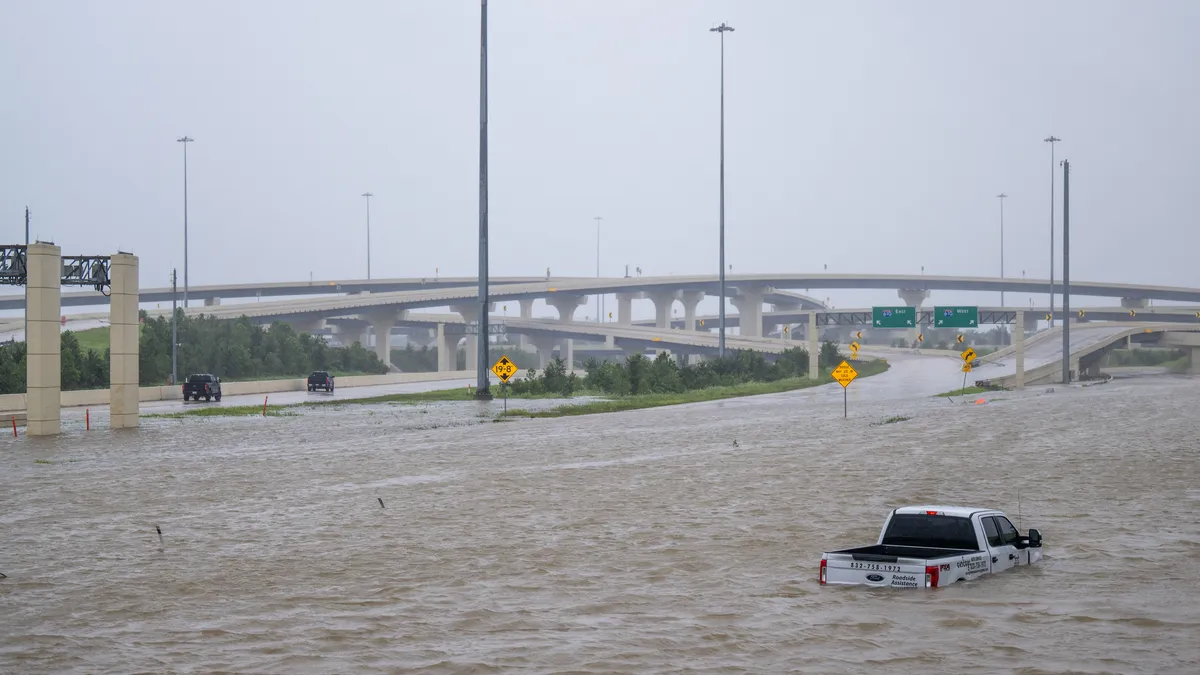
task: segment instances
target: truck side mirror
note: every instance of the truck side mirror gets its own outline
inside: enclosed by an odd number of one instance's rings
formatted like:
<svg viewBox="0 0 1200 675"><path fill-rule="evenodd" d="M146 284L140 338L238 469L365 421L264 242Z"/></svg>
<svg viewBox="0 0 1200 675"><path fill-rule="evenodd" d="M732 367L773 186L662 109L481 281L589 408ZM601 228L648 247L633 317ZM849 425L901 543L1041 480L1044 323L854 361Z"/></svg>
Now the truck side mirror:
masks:
<svg viewBox="0 0 1200 675"><path fill-rule="evenodd" d="M1042 537L1039 530L1031 528L1029 531L1028 540L1030 547L1040 547L1042 544Z"/></svg>

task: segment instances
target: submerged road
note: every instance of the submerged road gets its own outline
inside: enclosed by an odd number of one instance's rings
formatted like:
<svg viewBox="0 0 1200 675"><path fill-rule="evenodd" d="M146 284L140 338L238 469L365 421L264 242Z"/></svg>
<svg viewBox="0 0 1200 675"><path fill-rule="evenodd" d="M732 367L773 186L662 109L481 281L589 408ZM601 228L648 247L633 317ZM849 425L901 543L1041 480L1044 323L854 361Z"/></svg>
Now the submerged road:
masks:
<svg viewBox="0 0 1200 675"><path fill-rule="evenodd" d="M1200 523L1200 480L1194 440L1200 385L1192 378L1135 378L1093 387L1040 388L989 395L981 406L928 396L958 384L955 359L892 355L892 371L851 384L847 420L838 384L774 395L611 414L492 423L493 402L318 407L282 417L147 419L139 430L0 440L0 669L15 673L237 672L806 673L1193 673L1200 656ZM820 552L873 541L888 508L931 501L1005 508L1022 528L1039 527L1047 542L1045 564L934 591L820 587L815 580Z"/></svg>

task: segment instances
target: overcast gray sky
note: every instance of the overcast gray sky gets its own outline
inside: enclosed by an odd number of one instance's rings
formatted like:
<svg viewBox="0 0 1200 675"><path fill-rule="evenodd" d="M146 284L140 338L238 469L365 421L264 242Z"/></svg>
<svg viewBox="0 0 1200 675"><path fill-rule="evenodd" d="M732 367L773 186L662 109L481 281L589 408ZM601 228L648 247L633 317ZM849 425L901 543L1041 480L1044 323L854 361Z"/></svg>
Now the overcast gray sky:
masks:
<svg viewBox="0 0 1200 675"><path fill-rule="evenodd" d="M1049 264L1049 133L1062 137L1055 155L1072 160L1073 278L1197 286L1200 122L1200 2L805 2L798 0L494 0L489 4L492 274L595 274L595 216L602 216L602 273L619 276L627 263L651 274L715 272L717 266L719 37L707 30L724 19L737 29L726 37L727 257L736 272L897 272L998 275L999 192L1006 192L1006 275L1046 277ZM76 253L137 252L144 286L166 285L171 265L182 267L182 135L188 134L191 284L365 277L364 191L371 190L373 276L467 275L476 269L479 27L478 0L219 1L195 3L0 0L0 212L8 240L21 241L24 206L34 211L34 233ZM840 306L868 304L889 294L834 294Z"/></svg>

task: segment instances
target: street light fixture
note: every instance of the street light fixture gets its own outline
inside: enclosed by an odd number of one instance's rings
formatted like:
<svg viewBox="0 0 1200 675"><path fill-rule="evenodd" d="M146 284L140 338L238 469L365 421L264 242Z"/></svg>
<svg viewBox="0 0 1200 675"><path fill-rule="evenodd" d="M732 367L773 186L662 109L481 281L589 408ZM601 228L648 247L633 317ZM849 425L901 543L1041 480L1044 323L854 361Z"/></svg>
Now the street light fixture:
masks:
<svg viewBox="0 0 1200 675"><path fill-rule="evenodd" d="M195 140L185 135L176 141L183 144L183 167L184 189L184 282L183 305L186 309L189 305L188 298L188 291L189 287L188 280L188 189L187 166L187 144Z"/></svg>
<svg viewBox="0 0 1200 675"><path fill-rule="evenodd" d="M726 299L725 258L725 225L724 218L725 214L724 193L724 91L724 36L726 32L733 32L734 28L723 22L720 26L711 28L709 32L719 32L721 41L720 72L720 208L719 222L720 256L719 269L720 273L719 310L719 357L724 357L726 340L726 313L725 309Z"/></svg>
<svg viewBox="0 0 1200 675"><path fill-rule="evenodd" d="M1004 275L1004 199L1008 196L1002 193L996 196L1000 201L1000 277L1003 283ZM1001 300L1001 307L1005 306L1004 292L1003 287L1000 292Z"/></svg>
<svg viewBox="0 0 1200 675"><path fill-rule="evenodd" d="M366 192L361 195L366 199L366 223L367 245L367 281L371 280L371 271L370 234L370 207L369 209L370 198L375 195L369 192Z"/></svg>
<svg viewBox="0 0 1200 675"><path fill-rule="evenodd" d="M1050 143L1051 151L1051 165L1050 218L1050 266L1049 289L1049 327L1053 329L1054 323L1053 313L1054 289L1054 174L1055 170L1054 155L1054 143L1063 140L1052 135L1044 139L1044 141Z"/></svg>

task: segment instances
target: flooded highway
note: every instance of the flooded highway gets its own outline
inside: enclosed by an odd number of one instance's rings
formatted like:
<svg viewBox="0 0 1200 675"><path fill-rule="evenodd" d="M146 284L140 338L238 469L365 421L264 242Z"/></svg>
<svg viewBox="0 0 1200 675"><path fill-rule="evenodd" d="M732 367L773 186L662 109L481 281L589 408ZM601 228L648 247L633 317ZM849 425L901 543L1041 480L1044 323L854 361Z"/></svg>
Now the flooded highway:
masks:
<svg viewBox="0 0 1200 675"><path fill-rule="evenodd" d="M236 672L241 673L678 673L1011 673L1193 673L1200 658L1200 488L1196 440L1200 379L1140 376L1091 387L1040 387L951 400L930 397L962 382L955 358L896 355L891 372L852 383L846 420L838 384L783 394L577 418L491 420L501 403L324 406L281 417L146 419L138 431L86 433L69 420L62 438L0 441L0 613L0 673ZM1045 535L1045 563L930 592L818 586L820 552L873 542L890 507L933 502L997 507Z"/></svg>

